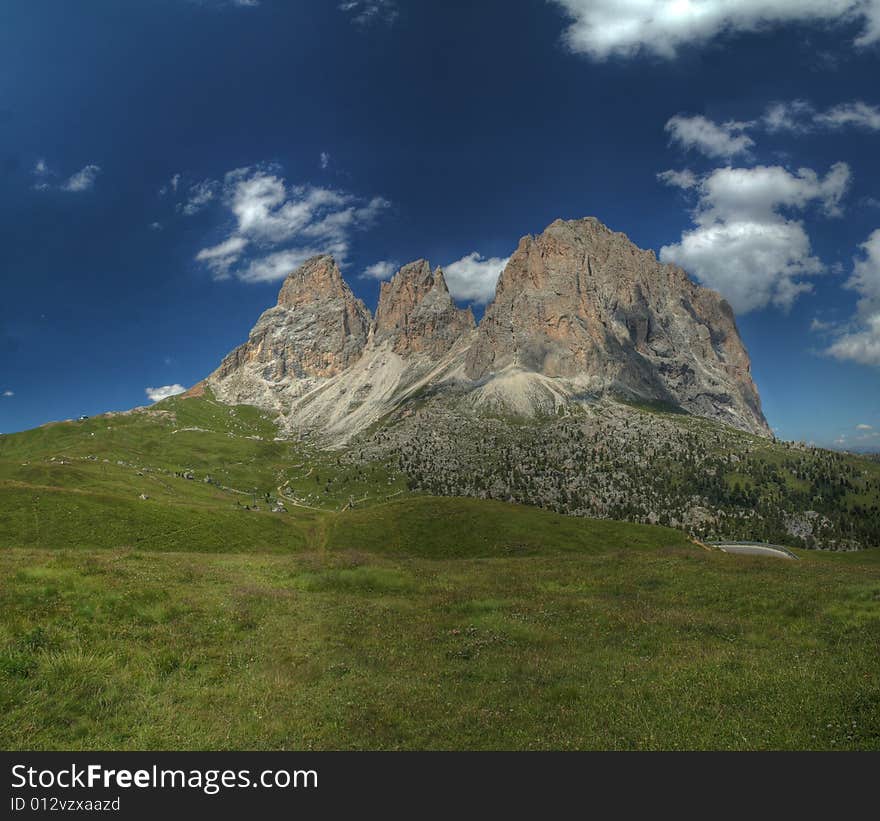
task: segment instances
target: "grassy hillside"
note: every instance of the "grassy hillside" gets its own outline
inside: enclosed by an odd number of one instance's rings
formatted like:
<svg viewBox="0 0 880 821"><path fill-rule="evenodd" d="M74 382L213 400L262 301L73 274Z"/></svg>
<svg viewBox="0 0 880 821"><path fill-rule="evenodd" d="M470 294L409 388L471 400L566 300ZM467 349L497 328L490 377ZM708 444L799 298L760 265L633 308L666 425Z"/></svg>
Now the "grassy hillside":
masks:
<svg viewBox="0 0 880 821"><path fill-rule="evenodd" d="M846 550L880 547L880 464L867 458L754 436L704 419L650 407L606 401L571 409L557 417L523 421L486 417L440 399L417 415L405 408L346 455L354 466L378 458L392 459L412 490L436 495L469 496L523 502L579 516L677 526L704 540L734 539L770 541L795 547Z"/></svg>
<svg viewBox="0 0 880 821"><path fill-rule="evenodd" d="M54 424L19 434L0 436L0 546L69 547L228 551L257 549L284 551L305 545L322 521L322 512L341 509L353 498L358 507L404 496L403 481L390 473L381 459L363 470L340 467L337 457L300 444L277 440L274 424L256 408L223 406L209 398L172 398L143 411ZM285 511L272 512L281 504Z"/></svg>
<svg viewBox="0 0 880 821"><path fill-rule="evenodd" d="M399 471L380 459L355 463L300 443L276 441L273 425L256 409L223 407L207 399L171 399L146 411L55 425L0 439L0 748L316 748L614 748L781 748L876 749L880 743L880 551L840 554L801 551L799 562L725 555L694 545L682 531L663 527L563 516L547 510L484 499L412 495Z"/></svg>
<svg viewBox="0 0 880 821"><path fill-rule="evenodd" d="M416 497L361 510L353 510L328 521L326 545L331 550L350 549L365 550L377 554L395 554L441 559L540 555L595 552L618 549L631 551L661 546L683 546L691 544L682 532L673 529L620 522L582 519L554 514L540 509L492 501L461 498Z"/></svg>

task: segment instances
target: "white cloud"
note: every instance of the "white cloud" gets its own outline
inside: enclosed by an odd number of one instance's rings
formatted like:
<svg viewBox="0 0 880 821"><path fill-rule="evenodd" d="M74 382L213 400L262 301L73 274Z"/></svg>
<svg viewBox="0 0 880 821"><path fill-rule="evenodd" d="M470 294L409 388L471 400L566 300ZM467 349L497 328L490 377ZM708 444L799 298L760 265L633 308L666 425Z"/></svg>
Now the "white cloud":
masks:
<svg viewBox="0 0 880 821"><path fill-rule="evenodd" d="M149 224L149 226L151 230L155 231L159 231L163 230L163 228L162 224L156 221L155 221Z"/></svg>
<svg viewBox="0 0 880 821"><path fill-rule="evenodd" d="M98 176L101 172L101 168L98 165L90 164L74 174L65 182L61 186L61 190L72 192L81 192L89 190L93 188Z"/></svg>
<svg viewBox="0 0 880 821"><path fill-rule="evenodd" d="M847 287L858 292L862 296L858 308L865 312L871 312L880 308L880 229L876 229L869 237L867 241L860 246L863 255L855 260L853 274L846 284Z"/></svg>
<svg viewBox="0 0 880 821"><path fill-rule="evenodd" d="M762 119L763 126L770 132L804 133L821 129L828 130L841 130L847 128L854 128L875 131L880 130L880 107L859 100L838 104L822 112L816 110L812 104L804 100L794 100L786 102L775 102L768 107Z"/></svg>
<svg viewBox="0 0 880 821"><path fill-rule="evenodd" d="M679 114L672 117L666 124L665 129L670 135L672 141L687 149L694 149L711 158L729 159L740 154L747 154L755 142L744 132L751 124L746 122L730 121L721 124L717 124L701 115L689 116Z"/></svg>
<svg viewBox="0 0 880 821"><path fill-rule="evenodd" d="M148 398L155 403L165 399L185 392L186 388L179 384L173 384L160 387L149 387L145 388L145 392Z"/></svg>
<svg viewBox="0 0 880 821"><path fill-rule="evenodd" d="M328 168L330 161L330 153L321 151L319 159L320 161L320 166L322 170L326 170Z"/></svg>
<svg viewBox="0 0 880 821"><path fill-rule="evenodd" d="M880 4L875 0L624 0L552 0L564 10L571 22L563 38L572 51L585 54L596 60L604 60L613 56L630 57L645 53L669 59L674 58L682 46L703 44L721 35L761 30L786 24L813 24L825 26L857 22L863 27L855 45L864 46L880 41Z"/></svg>
<svg viewBox="0 0 880 821"><path fill-rule="evenodd" d="M789 309L799 294L812 290L812 286L801 278L821 274L826 268L812 253L809 239L802 222L786 216L787 212L801 210L815 203L820 205L827 216L840 215L840 202L849 185L850 171L846 163L836 163L822 179L811 169L804 168L792 173L781 167L719 168L702 178L696 188L698 200L693 216L695 227L683 233L680 242L662 247L660 254L661 261L678 264L693 274L704 284L719 291L739 313L743 313L773 304L784 309Z"/></svg>
<svg viewBox="0 0 880 821"><path fill-rule="evenodd" d="M36 180L33 187L37 190L44 191L56 189L71 192L82 192L92 189L102 169L97 165L90 163L61 183L56 183L57 175L50 167L45 159L39 158L33 167L32 173Z"/></svg>
<svg viewBox="0 0 880 821"><path fill-rule="evenodd" d="M835 328L835 323L821 320L815 316L810 323L810 331L816 333L823 333Z"/></svg>
<svg viewBox="0 0 880 821"><path fill-rule="evenodd" d="M751 168L720 168L708 175L701 183L702 200L701 205L704 216L728 220L745 217L768 218L781 207L803 209L810 201L819 201L829 216L840 216L840 201L848 189L851 173L847 163L838 162L832 165L826 176L821 179L813 169L801 168L794 174L779 166L758 166Z"/></svg>
<svg viewBox="0 0 880 821"><path fill-rule="evenodd" d="M220 187L219 182L212 180L204 180L189 187L187 201L178 204L177 209L185 215L192 216L198 213L206 207L209 203L213 201ZM173 188L176 192L176 184ZM176 175L178 179L180 175Z"/></svg>
<svg viewBox="0 0 880 821"><path fill-rule="evenodd" d="M367 25L379 22L391 25L399 15L397 4L394 0L346 0L338 5L339 10L349 15L352 22L361 25Z"/></svg>
<svg viewBox="0 0 880 821"><path fill-rule="evenodd" d="M180 173L175 173L170 179L170 180L159 189L159 196L163 197L170 193L176 193L178 189L182 176Z"/></svg>
<svg viewBox="0 0 880 821"><path fill-rule="evenodd" d="M198 253L196 259L200 261L206 261L233 256L237 257L246 246L248 242L245 238L238 236L233 236L215 246L203 249Z"/></svg>
<svg viewBox="0 0 880 821"><path fill-rule="evenodd" d="M248 240L240 236L232 236L217 245L200 250L196 256L196 260L207 263L212 269L216 278L225 278L229 276L230 268L240 259L242 252L248 245Z"/></svg>
<svg viewBox="0 0 880 821"><path fill-rule="evenodd" d="M658 180L671 187L675 187L687 190L694 188L699 184L699 177L689 169L677 170L670 169L657 174Z"/></svg>
<svg viewBox="0 0 880 821"><path fill-rule="evenodd" d="M823 113L817 115L816 122L833 129L839 129L849 126L876 131L880 130L880 109L876 106L867 104L861 101L856 101L835 106Z"/></svg>
<svg viewBox="0 0 880 821"><path fill-rule="evenodd" d="M852 276L844 286L860 294L855 317L827 350L828 354L842 360L849 360L864 364L880 366L880 229L876 229L860 247L863 254L855 260Z"/></svg>
<svg viewBox="0 0 880 821"><path fill-rule="evenodd" d="M385 280L390 278L400 267L398 261L382 260L366 267L362 274L362 278L367 278L379 280Z"/></svg>
<svg viewBox="0 0 880 821"><path fill-rule="evenodd" d="M855 426L857 430L864 431L869 431L873 430L873 426L868 424L861 423Z"/></svg>
<svg viewBox="0 0 880 821"><path fill-rule="evenodd" d="M792 101L781 101L770 104L763 115L762 122L767 131L772 133L785 131L797 133L810 130L815 112L811 104L803 100L794 100Z"/></svg>
<svg viewBox="0 0 880 821"><path fill-rule="evenodd" d="M6 398L10 398L14 396L15 395L13 391L11 390L4 390L2 396Z"/></svg>
<svg viewBox="0 0 880 821"><path fill-rule="evenodd" d="M880 366L880 311L865 318L861 325L861 329L844 334L828 348L827 353L840 360L850 360L862 364Z"/></svg>
<svg viewBox="0 0 880 821"><path fill-rule="evenodd" d="M318 247L302 247L275 252L251 261L237 274L242 281L249 282L272 282L282 279L310 258L324 252Z"/></svg>
<svg viewBox="0 0 880 821"><path fill-rule="evenodd" d="M308 257L322 253L332 253L340 264L344 264L354 232L369 227L391 203L379 196L365 201L347 192L308 185L291 186L271 167L247 167L233 170L212 187L233 218L234 226L222 243L198 251L196 259L208 265L216 276L225 277L233 274L246 281L267 281L282 278Z"/></svg>
<svg viewBox="0 0 880 821"><path fill-rule="evenodd" d="M485 304L493 299L498 278L510 258L485 258L475 251L444 267L444 276L451 295L456 299L466 302Z"/></svg>

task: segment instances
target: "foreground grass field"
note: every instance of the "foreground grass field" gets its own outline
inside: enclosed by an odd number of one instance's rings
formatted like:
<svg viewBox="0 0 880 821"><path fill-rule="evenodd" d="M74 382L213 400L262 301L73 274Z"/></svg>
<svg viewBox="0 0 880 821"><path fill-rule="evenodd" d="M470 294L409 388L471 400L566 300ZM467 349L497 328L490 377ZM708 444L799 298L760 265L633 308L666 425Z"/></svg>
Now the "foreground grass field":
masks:
<svg viewBox="0 0 880 821"><path fill-rule="evenodd" d="M209 400L174 399L148 412L104 417L0 437L0 749L657 749L880 749L880 550L844 555L801 551L799 563L708 552L674 529L561 516L547 511L484 500L412 496L395 473L381 464L358 470L304 445L275 440L273 426L254 408L225 408Z"/></svg>
<svg viewBox="0 0 880 821"><path fill-rule="evenodd" d="M444 558L406 537L425 526L416 501L396 512L398 541L379 548L359 538L363 522L336 522L319 548L277 553L220 554L124 550L8 548L0 552L0 745L4 748L322 749L481 748L564 749L775 748L876 749L880 744L880 617L880 562L874 553L845 556L804 554L800 563L708 553L670 530L643 528L641 543L625 548L610 532L592 534L590 522L578 521L585 538L573 540L562 517L525 508L479 510L479 502L446 500L448 520L458 520L455 556ZM529 546L527 533L559 527L564 538L538 552ZM508 532L496 533L502 514Z"/></svg>

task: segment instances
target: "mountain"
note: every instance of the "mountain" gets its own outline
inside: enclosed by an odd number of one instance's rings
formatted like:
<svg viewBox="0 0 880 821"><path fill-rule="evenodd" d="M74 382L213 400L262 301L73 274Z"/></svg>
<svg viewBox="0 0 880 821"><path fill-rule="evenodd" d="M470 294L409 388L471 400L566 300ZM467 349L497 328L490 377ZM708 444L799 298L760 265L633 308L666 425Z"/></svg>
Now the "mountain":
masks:
<svg viewBox="0 0 880 821"><path fill-rule="evenodd" d="M310 259L287 277L280 291L277 304L263 313L250 333L248 340L225 357L220 366L208 380L220 400L232 404L249 404L280 411L295 397L319 386L326 380L344 371L361 358L370 331L371 315L363 302L355 298L331 257L321 256Z"/></svg>
<svg viewBox="0 0 880 821"><path fill-rule="evenodd" d="M477 326L470 310L456 307L441 271L422 259L404 266L382 287L375 316L354 296L330 256L314 257L286 278L276 304L261 316L246 342L230 354L199 388L210 387L216 399L231 404L249 404L278 413L281 427L289 433L316 432L327 445L341 445L416 398L427 397L476 412L531 418L569 413L605 397L652 402L764 436L770 434L731 308L719 295L692 282L681 268L659 263L652 252L639 249L623 234L612 231L594 218L553 222L540 236L524 236L499 279L495 299Z"/></svg>
<svg viewBox="0 0 880 821"><path fill-rule="evenodd" d="M653 252L639 249L623 234L613 232L594 218L573 221L556 220L539 237L524 236L499 279L494 302L488 308L467 357L466 374L477 382L527 374L535 388L568 398L610 392L627 398L656 400L754 432L769 433L750 371L750 362L729 305L716 293L696 284L678 267L658 263Z"/></svg>

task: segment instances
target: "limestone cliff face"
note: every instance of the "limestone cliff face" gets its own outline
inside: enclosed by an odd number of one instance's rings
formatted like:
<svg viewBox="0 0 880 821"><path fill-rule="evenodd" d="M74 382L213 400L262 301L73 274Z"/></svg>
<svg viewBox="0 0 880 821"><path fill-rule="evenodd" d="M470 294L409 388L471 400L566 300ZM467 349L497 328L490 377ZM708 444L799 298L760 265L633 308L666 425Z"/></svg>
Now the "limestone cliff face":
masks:
<svg viewBox="0 0 880 821"><path fill-rule="evenodd" d="M652 252L640 249L593 218L556 222L537 237L523 237L498 282L495 298L476 329L472 312L455 307L441 271L422 259L404 266L381 290L375 318L351 292L331 256L311 258L284 281L277 304L262 315L245 343L228 355L206 382L220 401L252 404L277 411L288 430L315 429L332 445L347 440L427 388L432 399L472 412L490 408L521 415L556 413L571 403L588 403L603 395L661 402L759 434L769 433L732 311L719 295L692 282L680 268L659 263Z"/></svg>
<svg viewBox="0 0 880 821"><path fill-rule="evenodd" d="M294 393L345 370L360 358L367 341L371 320L370 312L360 299L355 298L331 256L320 256L310 259L288 276L281 287L277 304L263 313L250 333L248 340L229 354L208 380L218 397L225 400L280 407L284 402L278 394L285 389Z"/></svg>
<svg viewBox="0 0 880 821"><path fill-rule="evenodd" d="M612 392L631 398L653 399L678 405L685 410L759 433L768 432L750 370L750 362L738 332L731 308L719 295L692 282L681 268L659 263L652 252L639 249L623 234L611 231L594 218L571 221L556 220L539 237L524 236L499 279L494 302L488 308L466 359L465 372L473 380L486 380L510 371L540 374L569 384L569 391Z"/></svg>
<svg viewBox="0 0 880 821"><path fill-rule="evenodd" d="M373 329L373 344L380 345L387 340L395 352L403 356L418 353L436 357L444 355L465 335L473 331L475 324L471 309L462 310L456 307L449 293L441 268L432 273L430 263L424 259L406 265L388 282L382 283Z"/></svg>

